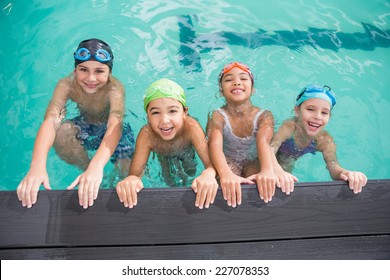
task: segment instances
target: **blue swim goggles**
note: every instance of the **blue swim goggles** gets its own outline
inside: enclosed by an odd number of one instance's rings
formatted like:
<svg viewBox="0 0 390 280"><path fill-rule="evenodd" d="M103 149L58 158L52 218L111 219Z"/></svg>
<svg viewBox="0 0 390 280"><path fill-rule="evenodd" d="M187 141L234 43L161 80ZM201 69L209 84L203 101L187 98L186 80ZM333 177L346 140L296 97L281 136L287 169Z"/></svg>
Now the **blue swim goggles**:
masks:
<svg viewBox="0 0 390 280"><path fill-rule="evenodd" d="M109 61L113 59L113 58L110 54L110 53L103 49L98 49L93 55L96 60L102 63L108 62ZM74 54L74 58L81 61L87 61L90 59L92 55L90 51L86 48L79 48Z"/></svg>
<svg viewBox="0 0 390 280"><path fill-rule="evenodd" d="M295 106L299 106L301 104L305 101L312 98L317 98L322 99L330 103L331 105L331 110L336 103L336 99L335 95L331 90L330 86L324 85L323 87L314 85L310 85L302 89L301 93L297 96Z"/></svg>

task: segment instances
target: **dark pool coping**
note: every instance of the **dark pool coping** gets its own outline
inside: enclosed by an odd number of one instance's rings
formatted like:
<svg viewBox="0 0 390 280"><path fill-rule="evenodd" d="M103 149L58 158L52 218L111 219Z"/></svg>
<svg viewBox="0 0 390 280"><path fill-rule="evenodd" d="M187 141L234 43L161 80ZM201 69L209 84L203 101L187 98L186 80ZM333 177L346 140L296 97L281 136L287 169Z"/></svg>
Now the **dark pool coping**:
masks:
<svg viewBox="0 0 390 280"><path fill-rule="evenodd" d="M85 210L78 205L77 191L40 191L38 203L31 209L23 208L17 199L15 191L0 191L0 258L5 259L390 259L390 178L381 180L370 180L361 194L355 196L344 182L297 183L293 193L287 197L278 188L272 202L266 204L260 200L255 186L243 185L243 204L236 208L227 207L219 189L215 203L208 209L198 210L194 205L195 195L190 188L143 189L139 194L139 204L133 209L127 209L119 202L115 190L101 190L94 206Z"/></svg>

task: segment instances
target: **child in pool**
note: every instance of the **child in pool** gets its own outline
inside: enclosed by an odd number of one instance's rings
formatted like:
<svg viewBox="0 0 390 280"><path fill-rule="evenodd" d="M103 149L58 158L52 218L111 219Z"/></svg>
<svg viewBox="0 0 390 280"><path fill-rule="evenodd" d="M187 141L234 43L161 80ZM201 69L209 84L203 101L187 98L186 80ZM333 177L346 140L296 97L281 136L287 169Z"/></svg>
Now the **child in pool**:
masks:
<svg viewBox="0 0 390 280"><path fill-rule="evenodd" d="M172 176L181 176L182 184L186 185L186 174L194 175L196 170L195 156L194 149L195 149L204 165L205 169L200 176L194 179L191 186L196 194L195 206L201 208L208 208L214 201L218 186L215 176L216 172L210 163L206 138L203 130L198 122L187 114L188 110L186 106L186 101L184 91L178 84L168 79L164 78L152 83L148 88L144 97L144 108L147 113L148 123L142 127L137 137L135 151L130 168L129 176L117 184L116 188L119 199L126 207L132 208L137 205L137 193L144 187L141 179L149 157L151 152L155 152L162 166L164 179L170 184L176 185L170 178L172 175L169 170L177 169L180 170L178 175L174 174Z"/></svg>
<svg viewBox="0 0 390 280"><path fill-rule="evenodd" d="M274 168L278 178L277 185L287 194L293 191L294 183L298 179L289 173L292 171L296 160L300 157L307 153L314 153L318 151L322 153L327 168L333 180L340 180L348 181L350 189L356 194L362 192L362 187L366 185L367 181L367 177L361 172L347 170L341 167L338 162L336 156L336 146L332 137L327 131L323 130L329 120L331 115L331 111L336 103L335 95L328 86L309 85L303 89L296 99L296 103L294 109L295 117L284 121L274 136L271 143L271 148L276 155L274 158Z"/></svg>
<svg viewBox="0 0 390 280"><path fill-rule="evenodd" d="M112 76L113 54L110 47L104 42L98 39L89 39L81 42L74 53L75 63L75 68L72 74L58 81L51 100L46 111L45 117L36 137L30 170L17 188L17 195L23 206L32 207L36 202L40 185L43 184L45 189L50 190L49 178L46 169L46 162L49 149L53 145L60 158L84 171L81 175L77 177L67 189L72 189L78 184L79 204L85 208L92 205L97 196L102 179L104 166L110 160L126 169L130 164L131 158L134 151L134 140L130 125L125 124L122 138L122 125L124 110L124 88L121 82ZM66 113L65 107L68 100L76 102L80 115L70 120L63 121ZM86 150L97 150L94 156L90 159Z"/></svg>
<svg viewBox="0 0 390 280"><path fill-rule="evenodd" d="M273 171L271 150L269 145L273 135L274 121L272 113L257 107L253 105L250 98L254 92L254 77L248 66L239 62L235 62L225 65L219 76L219 86L220 92L225 98L226 104L212 113L208 121L207 130L209 141L210 158L219 175L224 198L229 206L235 207L241 204L241 183L257 184L260 197L266 203L272 200L275 190L276 178Z"/></svg>

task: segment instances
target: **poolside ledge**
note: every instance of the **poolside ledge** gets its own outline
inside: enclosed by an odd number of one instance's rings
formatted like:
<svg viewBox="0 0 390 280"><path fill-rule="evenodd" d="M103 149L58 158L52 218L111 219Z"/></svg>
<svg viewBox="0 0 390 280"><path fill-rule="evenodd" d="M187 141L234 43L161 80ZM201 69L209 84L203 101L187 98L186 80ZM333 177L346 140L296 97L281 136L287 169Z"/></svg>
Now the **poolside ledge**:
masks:
<svg viewBox="0 0 390 280"><path fill-rule="evenodd" d="M278 188L272 202L266 204L259 199L257 189L253 186L247 185L243 186L243 205L233 209L226 204L219 189L215 203L208 209L199 210L193 206L195 196L190 188L144 189L139 195L139 204L133 209L127 209L119 202L115 190L101 190L93 207L85 210L78 205L77 191L40 191L38 203L31 209L23 208L17 199L15 191L0 191L0 256L2 260L15 259L223 259L390 259L390 179L383 180L370 180L361 194L355 196L344 182L298 183L293 193L287 197Z"/></svg>

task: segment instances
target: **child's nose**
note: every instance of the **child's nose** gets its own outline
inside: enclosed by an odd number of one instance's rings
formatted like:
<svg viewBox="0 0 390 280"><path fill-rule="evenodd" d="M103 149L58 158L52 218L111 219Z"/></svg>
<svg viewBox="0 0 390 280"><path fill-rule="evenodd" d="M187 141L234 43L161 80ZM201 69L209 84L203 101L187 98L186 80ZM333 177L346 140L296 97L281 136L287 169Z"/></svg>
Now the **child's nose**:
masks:
<svg viewBox="0 0 390 280"><path fill-rule="evenodd" d="M96 79L96 75L94 73L90 73L88 77L89 80L91 81L95 81Z"/></svg>
<svg viewBox="0 0 390 280"><path fill-rule="evenodd" d="M162 123L168 123L170 120L169 116L167 115L169 114L162 114L162 118L161 119Z"/></svg>
<svg viewBox="0 0 390 280"><path fill-rule="evenodd" d="M320 120L321 118L322 120L322 116L321 112L316 112L315 117L315 118Z"/></svg>

